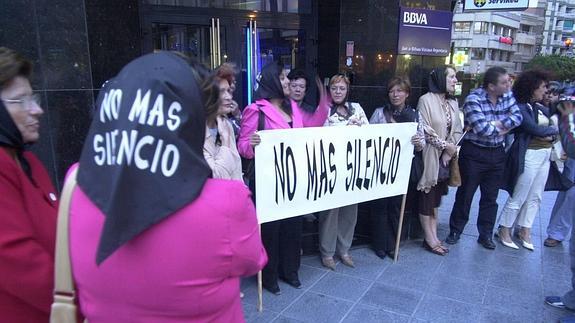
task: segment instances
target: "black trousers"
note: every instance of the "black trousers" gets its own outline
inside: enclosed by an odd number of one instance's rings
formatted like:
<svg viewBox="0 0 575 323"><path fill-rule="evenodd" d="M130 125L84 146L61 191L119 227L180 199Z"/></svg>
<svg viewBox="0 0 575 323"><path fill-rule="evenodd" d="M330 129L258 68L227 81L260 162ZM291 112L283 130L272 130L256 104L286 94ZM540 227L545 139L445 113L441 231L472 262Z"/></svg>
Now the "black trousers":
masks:
<svg viewBox="0 0 575 323"><path fill-rule="evenodd" d="M293 279L298 278L298 271L300 266L303 217L299 216L286 219L265 223L261 225L261 232L262 240L268 256L268 262L262 271L263 277L263 284L270 286L277 284L278 278L283 277L287 279Z"/></svg>
<svg viewBox="0 0 575 323"><path fill-rule="evenodd" d="M481 147L466 141L462 146L459 158L459 164L462 181L462 185L458 188L455 201L450 218L450 228L451 232L462 233L469 219L469 213L474 195L478 187L480 188L481 196L479 204L479 211L477 225L480 238L491 238L497 215L498 205L496 200L501 186L504 173L505 159L505 154L503 146L492 148Z"/></svg>
<svg viewBox="0 0 575 323"><path fill-rule="evenodd" d="M401 205L402 199L402 195L373 200L370 204L371 208L372 228L372 246L374 250L380 250L388 252L395 250L395 242L398 230Z"/></svg>

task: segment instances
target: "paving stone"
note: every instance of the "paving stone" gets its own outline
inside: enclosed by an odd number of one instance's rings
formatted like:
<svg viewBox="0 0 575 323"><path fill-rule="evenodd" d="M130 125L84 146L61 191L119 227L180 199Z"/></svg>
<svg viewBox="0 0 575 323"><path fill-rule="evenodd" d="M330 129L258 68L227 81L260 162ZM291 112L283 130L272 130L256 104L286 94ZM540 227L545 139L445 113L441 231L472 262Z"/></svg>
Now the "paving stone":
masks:
<svg viewBox="0 0 575 323"><path fill-rule="evenodd" d="M281 316L306 322L339 322L353 305L353 303L340 299L333 298L328 296L312 292L308 292L300 298L283 312L282 311Z"/></svg>
<svg viewBox="0 0 575 323"><path fill-rule="evenodd" d="M400 287L377 283L375 283L360 301L361 304L369 305L381 308L388 311L395 312L400 314L409 315L413 314L418 303L422 299L423 293L418 291L407 289Z"/></svg>
<svg viewBox="0 0 575 323"><path fill-rule="evenodd" d="M402 315L374 307L369 306L361 304L357 304L345 318L343 321L345 323L379 323L383 322L392 323L406 323L410 321L410 316Z"/></svg>

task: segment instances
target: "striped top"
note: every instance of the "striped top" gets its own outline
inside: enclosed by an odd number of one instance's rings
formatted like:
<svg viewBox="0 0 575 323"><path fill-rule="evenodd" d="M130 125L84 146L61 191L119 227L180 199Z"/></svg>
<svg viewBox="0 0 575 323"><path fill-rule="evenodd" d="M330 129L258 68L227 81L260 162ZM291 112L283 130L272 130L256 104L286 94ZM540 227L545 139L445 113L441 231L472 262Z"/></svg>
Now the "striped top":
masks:
<svg viewBox="0 0 575 323"><path fill-rule="evenodd" d="M505 135L501 133L494 124L495 121L500 121L506 130L510 130L520 125L522 121L522 116L511 91L499 97L495 106L489 100L487 91L481 87L472 91L467 97L463 107L465 123L465 127L471 127L471 131L469 131L464 140L467 140L479 146L486 147L497 147L503 145Z"/></svg>

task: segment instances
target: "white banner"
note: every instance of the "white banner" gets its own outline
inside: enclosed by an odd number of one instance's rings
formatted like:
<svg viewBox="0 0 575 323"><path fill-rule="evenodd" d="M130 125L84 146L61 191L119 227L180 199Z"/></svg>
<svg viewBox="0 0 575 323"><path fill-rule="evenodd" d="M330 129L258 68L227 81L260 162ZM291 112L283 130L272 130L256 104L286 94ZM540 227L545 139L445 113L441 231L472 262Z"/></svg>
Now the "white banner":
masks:
<svg viewBox="0 0 575 323"><path fill-rule="evenodd" d="M397 123L362 126L342 126L260 131L261 143L256 148L256 203L259 222L263 223L380 198L405 194L407 190L414 148L410 141L412 136L416 133L416 123Z"/></svg>

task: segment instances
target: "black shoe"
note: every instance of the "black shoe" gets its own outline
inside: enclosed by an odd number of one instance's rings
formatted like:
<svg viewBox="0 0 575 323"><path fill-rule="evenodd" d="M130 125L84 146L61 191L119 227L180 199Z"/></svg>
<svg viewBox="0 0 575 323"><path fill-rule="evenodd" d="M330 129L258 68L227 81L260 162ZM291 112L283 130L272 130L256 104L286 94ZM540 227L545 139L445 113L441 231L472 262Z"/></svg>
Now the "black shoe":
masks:
<svg viewBox="0 0 575 323"><path fill-rule="evenodd" d="M491 250L495 249L497 247L491 238L480 238L476 241L480 244L485 248Z"/></svg>
<svg viewBox="0 0 575 323"><path fill-rule="evenodd" d="M383 250L374 250L374 252L379 258L384 259L386 255L386 252Z"/></svg>
<svg viewBox="0 0 575 323"><path fill-rule="evenodd" d="M279 286L278 287L277 283L273 285L271 285L263 284L263 288L270 292L271 293L275 295L280 295L281 293Z"/></svg>
<svg viewBox="0 0 575 323"><path fill-rule="evenodd" d="M460 237L460 233L454 232L452 231L445 240L446 243L451 244L455 244L459 241Z"/></svg>
<svg viewBox="0 0 575 323"><path fill-rule="evenodd" d="M301 283L297 277L292 279L289 279L281 277L280 279L289 285L297 289L300 289L301 287ZM278 288L279 290L279 287Z"/></svg>

